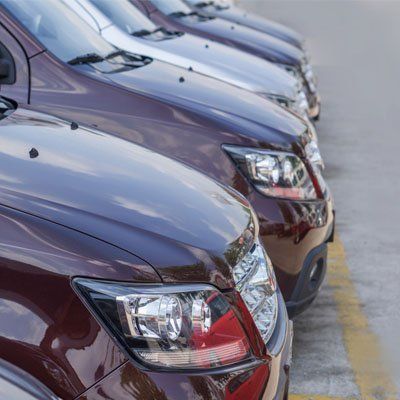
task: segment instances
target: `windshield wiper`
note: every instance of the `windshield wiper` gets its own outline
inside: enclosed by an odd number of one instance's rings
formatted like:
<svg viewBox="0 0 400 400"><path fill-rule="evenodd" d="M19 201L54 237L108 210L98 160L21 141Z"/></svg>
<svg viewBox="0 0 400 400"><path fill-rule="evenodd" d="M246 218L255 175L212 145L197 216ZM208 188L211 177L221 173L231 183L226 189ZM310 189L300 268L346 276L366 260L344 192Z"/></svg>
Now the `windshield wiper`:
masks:
<svg viewBox="0 0 400 400"><path fill-rule="evenodd" d="M199 21L204 21L213 19L216 17L211 16L207 16L196 11L194 11L187 13L181 11L175 12L174 12L168 15L174 18L183 18L193 16L197 16L199 19Z"/></svg>
<svg viewBox="0 0 400 400"><path fill-rule="evenodd" d="M218 4L214 4L215 9L219 11L221 11L229 9L231 7L228 4L224 5Z"/></svg>
<svg viewBox="0 0 400 400"><path fill-rule="evenodd" d="M131 33L132 37L133 36L141 37L150 35L156 31L150 31L146 29L142 29Z"/></svg>
<svg viewBox="0 0 400 400"><path fill-rule="evenodd" d="M202 1L197 3L196 2L195 7L201 8L205 8L209 6L214 5L214 1Z"/></svg>
<svg viewBox="0 0 400 400"><path fill-rule="evenodd" d="M151 31L144 29L131 33L131 35L139 37L149 36L159 32L162 32L163 34L168 36L177 35L177 32L171 32L166 29L163 27L159 27Z"/></svg>
<svg viewBox="0 0 400 400"><path fill-rule="evenodd" d="M105 56L105 59L108 60L114 58L118 56L123 56L125 55L125 51L121 50L116 50L112 52Z"/></svg>
<svg viewBox="0 0 400 400"><path fill-rule="evenodd" d="M104 61L104 57L103 57L96 53L89 53L84 55L78 56L68 61L68 64L73 65L83 64L88 63L95 63L99 62Z"/></svg>
<svg viewBox="0 0 400 400"><path fill-rule="evenodd" d="M171 13L168 15L174 18L181 18L190 16L199 14L195 11L193 11L188 13L181 11L178 11Z"/></svg>

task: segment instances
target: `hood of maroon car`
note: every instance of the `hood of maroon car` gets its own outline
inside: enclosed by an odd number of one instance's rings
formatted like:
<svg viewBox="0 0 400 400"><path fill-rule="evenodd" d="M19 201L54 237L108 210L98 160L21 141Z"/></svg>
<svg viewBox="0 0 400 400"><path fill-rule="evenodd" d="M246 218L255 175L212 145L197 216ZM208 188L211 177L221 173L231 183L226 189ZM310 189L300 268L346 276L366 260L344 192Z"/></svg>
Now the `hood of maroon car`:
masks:
<svg viewBox="0 0 400 400"><path fill-rule="evenodd" d="M287 138L289 143L294 141L308 129L301 119L293 115L271 101L245 90L236 87L219 80L163 62L154 59L152 62L142 67L131 69L122 69L119 63L102 62L74 67L85 73L89 73L99 79L110 81L127 89L177 105L201 114L206 117L219 121L237 131L242 130L262 141L269 141L271 132Z"/></svg>
<svg viewBox="0 0 400 400"><path fill-rule="evenodd" d="M213 35L217 41L227 41L233 45L246 48L249 52L253 52L270 61L273 62L300 66L303 55L301 50L282 40L251 28L219 18L212 19L203 21L202 18L185 18L179 19L178 22L190 28Z"/></svg>
<svg viewBox="0 0 400 400"><path fill-rule="evenodd" d="M243 242L242 235L256 230L248 203L236 193L186 166L136 145L103 133L67 124L58 119L26 109L19 109L0 121L0 203L81 232L123 249L145 260L155 268L164 281L210 282L224 288L231 285L229 264L235 264Z"/></svg>
<svg viewBox="0 0 400 400"><path fill-rule="evenodd" d="M200 9L198 14L180 15L173 15L180 12L188 14L190 12L190 8L173 4L169 6L168 1L162 2L153 2L149 0L132 0L130 1L140 9L146 9L150 16L154 21L184 32L192 33L201 36L205 35L209 38L246 51L259 56L273 62L300 66L303 55L302 51L298 48L276 37L271 36L259 30L251 28L242 24L226 20L222 18L218 18L218 13L213 17L206 17Z"/></svg>
<svg viewBox="0 0 400 400"><path fill-rule="evenodd" d="M305 39L298 33L289 27L268 19L263 16L251 13L246 10L231 4L225 6L221 6L215 3L213 4L205 5L201 7L195 7L203 14L210 15L240 24L247 27L258 30L267 34L285 41L300 49L301 49ZM195 5L201 2L198 0L191 0L187 3Z"/></svg>

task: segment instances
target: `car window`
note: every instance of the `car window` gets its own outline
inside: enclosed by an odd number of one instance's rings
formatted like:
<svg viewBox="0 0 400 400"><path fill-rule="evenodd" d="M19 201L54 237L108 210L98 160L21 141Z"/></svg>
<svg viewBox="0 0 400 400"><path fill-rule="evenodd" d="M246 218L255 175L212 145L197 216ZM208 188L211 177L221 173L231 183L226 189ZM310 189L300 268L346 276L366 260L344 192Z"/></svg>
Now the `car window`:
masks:
<svg viewBox="0 0 400 400"><path fill-rule="evenodd" d="M152 3L163 13L167 15L174 13L180 12L185 13L189 13L193 11L182 1L180 0L151 0Z"/></svg>
<svg viewBox="0 0 400 400"><path fill-rule="evenodd" d="M63 61L68 61L76 57L86 54L95 53L103 57L116 50L66 5L62 1L50 0L0 0L0 4L7 10L39 40L46 48Z"/></svg>
<svg viewBox="0 0 400 400"><path fill-rule="evenodd" d="M90 0L96 7L114 23L119 27L130 34L131 34L140 30L154 31L158 27L144 15L133 5L127 0Z"/></svg>

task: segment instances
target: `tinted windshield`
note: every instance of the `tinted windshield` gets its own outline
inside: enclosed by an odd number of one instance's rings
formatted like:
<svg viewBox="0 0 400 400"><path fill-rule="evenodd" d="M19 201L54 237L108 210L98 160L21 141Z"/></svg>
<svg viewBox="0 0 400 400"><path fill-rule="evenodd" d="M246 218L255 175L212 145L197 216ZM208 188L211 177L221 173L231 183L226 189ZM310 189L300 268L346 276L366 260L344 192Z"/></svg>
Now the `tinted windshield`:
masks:
<svg viewBox="0 0 400 400"><path fill-rule="evenodd" d="M167 15L178 12L189 13L193 11L182 1L180 0L151 0L151 1L157 8L159 10L163 13Z"/></svg>
<svg viewBox="0 0 400 400"><path fill-rule="evenodd" d="M144 15L133 5L127 0L91 0L92 3L105 15L114 23L119 27L130 34L137 31L141 30L154 31L158 27Z"/></svg>
<svg viewBox="0 0 400 400"><path fill-rule="evenodd" d="M103 57L116 50L115 48L107 42L66 5L61 0L0 0L0 5L4 6L7 10L37 38L46 48L63 61L68 61L78 56L91 53L96 53Z"/></svg>

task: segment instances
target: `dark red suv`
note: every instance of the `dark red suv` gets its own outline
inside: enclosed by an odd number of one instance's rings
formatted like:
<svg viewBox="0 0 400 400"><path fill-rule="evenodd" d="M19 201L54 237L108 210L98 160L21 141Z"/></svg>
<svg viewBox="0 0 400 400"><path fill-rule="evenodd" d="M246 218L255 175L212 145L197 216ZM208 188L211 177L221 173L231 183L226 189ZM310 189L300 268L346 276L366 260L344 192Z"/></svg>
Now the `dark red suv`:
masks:
<svg viewBox="0 0 400 400"><path fill-rule="evenodd" d="M119 51L106 42L61 1L39 0L0 0L0 62L4 73L0 81L0 94L75 123L97 128L188 164L224 184L234 188L246 196L256 211L260 222L260 235L272 260L279 283L291 315L298 313L310 304L317 294L325 273L327 242L332 236L334 222L331 197L320 171L319 154L311 131L305 122L274 104L253 94L215 80L209 80L184 69L179 75L173 67L163 66L155 60Z"/></svg>
<svg viewBox="0 0 400 400"><path fill-rule="evenodd" d="M40 391L39 399L55 398L42 387L43 384L62 400L179 399L213 399L286 398L291 351L292 330L283 300L276 283L272 265L258 239L259 228L257 220L249 204L240 194L177 162L136 145L96 130L80 128L73 124L0 99L0 358L33 376L42 385L36 385L31 379L22 386ZM13 400L12 392L8 397L4 381L0 390L3 400ZM0 361L0 383L4 376ZM25 400L21 393L17 400Z"/></svg>

